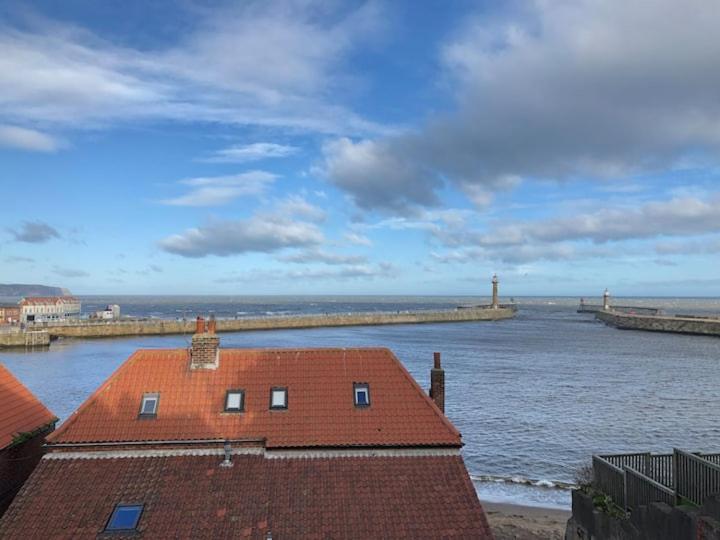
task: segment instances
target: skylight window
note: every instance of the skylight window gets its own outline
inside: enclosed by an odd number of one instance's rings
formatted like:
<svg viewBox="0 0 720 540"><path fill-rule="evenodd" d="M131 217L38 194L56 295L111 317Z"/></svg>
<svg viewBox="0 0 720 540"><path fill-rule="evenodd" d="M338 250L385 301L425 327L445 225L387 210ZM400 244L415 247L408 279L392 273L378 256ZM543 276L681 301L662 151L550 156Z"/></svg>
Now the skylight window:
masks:
<svg viewBox="0 0 720 540"><path fill-rule="evenodd" d="M354 383L354 403L356 407L366 407L370 406L369 384L365 383Z"/></svg>
<svg viewBox="0 0 720 540"><path fill-rule="evenodd" d="M127 531L136 530L138 523L144 507L142 504L134 504L130 505L126 504L118 504L115 507L105 529L107 531Z"/></svg>
<svg viewBox="0 0 720 540"><path fill-rule="evenodd" d="M244 390L228 390L226 395L225 408L225 412L240 412L244 411Z"/></svg>
<svg viewBox="0 0 720 540"><path fill-rule="evenodd" d="M143 395L141 404L140 415L141 418L156 418L159 402L159 393L147 393Z"/></svg>
<svg viewBox="0 0 720 540"><path fill-rule="evenodd" d="M272 387L271 392L270 409L288 409L288 392L287 388L281 387Z"/></svg>

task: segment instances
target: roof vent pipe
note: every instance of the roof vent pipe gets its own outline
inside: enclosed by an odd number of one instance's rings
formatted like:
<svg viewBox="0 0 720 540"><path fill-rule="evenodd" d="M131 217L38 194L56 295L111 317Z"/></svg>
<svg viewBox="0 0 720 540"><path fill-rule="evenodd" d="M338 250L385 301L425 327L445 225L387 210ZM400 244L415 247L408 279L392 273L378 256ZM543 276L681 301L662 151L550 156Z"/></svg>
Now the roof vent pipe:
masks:
<svg viewBox="0 0 720 540"><path fill-rule="evenodd" d="M232 467L233 465L232 461L231 456L232 449L229 441L225 441L224 446L224 458L223 462L219 465L222 467Z"/></svg>

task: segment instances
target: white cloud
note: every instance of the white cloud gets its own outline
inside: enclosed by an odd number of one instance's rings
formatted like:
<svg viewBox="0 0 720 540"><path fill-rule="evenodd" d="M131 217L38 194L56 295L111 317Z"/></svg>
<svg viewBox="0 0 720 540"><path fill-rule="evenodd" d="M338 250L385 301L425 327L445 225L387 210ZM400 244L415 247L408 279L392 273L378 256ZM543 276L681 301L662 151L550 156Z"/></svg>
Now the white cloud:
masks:
<svg viewBox="0 0 720 540"><path fill-rule="evenodd" d="M290 156L298 152L297 147L272 143L255 143L247 145L234 145L214 152L208 157L201 160L202 161L213 163L242 163L271 158L280 158Z"/></svg>
<svg viewBox="0 0 720 540"><path fill-rule="evenodd" d="M211 177L202 177L183 180L179 183L195 188L187 194L177 197L160 201L164 204L178 206L217 206L226 204L237 198L247 196L257 196L263 194L269 185L274 182L277 176L268 172L256 170L234 175Z"/></svg>
<svg viewBox="0 0 720 540"><path fill-rule="evenodd" d="M355 232L347 232L343 237L347 242L354 245L365 246L369 247L373 245L372 241L366 236Z"/></svg>
<svg viewBox="0 0 720 540"><path fill-rule="evenodd" d="M98 127L140 119L220 122L224 124L253 125L307 130L324 133L369 133L383 130L348 110L341 101L348 53L374 36L384 22L376 3L363 4L354 9L335 9L318 2L295 2L288 0L270 3L257 1L199 11L194 26L184 30L172 46L138 49L113 43L84 29L57 22L36 19L26 21L23 27L0 24L0 122L23 127L40 123L57 129Z"/></svg>
<svg viewBox="0 0 720 540"><path fill-rule="evenodd" d="M6 125L0 124L0 147L6 147L32 151L47 152L53 152L63 147L64 143L60 140L49 135L36 130L10 125Z"/></svg>
<svg viewBox="0 0 720 540"><path fill-rule="evenodd" d="M443 48L441 58L446 74L446 87L454 89L455 112L436 115L417 130L383 138L353 142L341 140L326 146L325 167L330 181L348 193L361 208L405 213L409 207L436 205L438 190L450 183L482 205L487 204L491 193L514 187L518 179L574 180L580 178L603 180L640 172L663 170L698 155L711 165L720 163L720 72L716 68L720 45L716 30L720 24L720 13L714 0L631 2L620 0L537 1L504 20L485 15L472 21Z"/></svg>
<svg viewBox="0 0 720 540"><path fill-rule="evenodd" d="M324 212L298 196L292 196L276 202L271 210L261 211L246 219L216 221L200 227L188 229L182 233L169 236L159 242L160 248L168 252L191 258L205 257L209 255L226 256L255 252L260 253L271 253L287 248L306 248L319 246L325 241L324 235L317 223L324 218Z"/></svg>

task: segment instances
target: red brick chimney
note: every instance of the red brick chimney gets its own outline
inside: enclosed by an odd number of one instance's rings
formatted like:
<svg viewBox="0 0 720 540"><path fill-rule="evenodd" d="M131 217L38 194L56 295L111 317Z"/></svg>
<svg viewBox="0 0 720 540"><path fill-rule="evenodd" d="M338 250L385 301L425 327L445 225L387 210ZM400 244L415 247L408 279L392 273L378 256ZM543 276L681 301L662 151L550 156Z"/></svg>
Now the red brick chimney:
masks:
<svg viewBox="0 0 720 540"><path fill-rule="evenodd" d="M219 337L215 334L216 324L212 315L206 329L205 320L201 317L197 317L196 326L196 332L192 338L192 345L190 351L190 369L216 369L219 365Z"/></svg>
<svg viewBox="0 0 720 540"><path fill-rule="evenodd" d="M445 373L441 366L441 356L439 352L434 352L434 366L431 370L431 381L430 396L440 410L444 413L445 409Z"/></svg>

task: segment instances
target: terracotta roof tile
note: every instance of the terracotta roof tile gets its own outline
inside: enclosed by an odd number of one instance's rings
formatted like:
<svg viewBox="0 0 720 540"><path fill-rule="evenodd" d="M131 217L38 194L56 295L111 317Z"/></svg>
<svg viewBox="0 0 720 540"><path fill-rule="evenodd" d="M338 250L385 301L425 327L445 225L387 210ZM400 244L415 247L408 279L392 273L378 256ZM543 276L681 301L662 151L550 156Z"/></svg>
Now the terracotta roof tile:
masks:
<svg viewBox="0 0 720 540"><path fill-rule="evenodd" d="M12 442L14 436L20 433L30 432L49 423L56 417L2 364L0 364L0 448L4 448Z"/></svg>
<svg viewBox="0 0 720 540"><path fill-rule="evenodd" d="M268 529L280 540L299 539L309 540L353 538L470 539L492 539L486 518L460 457L396 457L301 459L267 459L261 456L234 456L232 468L219 468L220 456L43 460L0 522L0 538L41 538L70 539L95 538L102 532L115 505L119 503L145 504L138 526L141 537L149 538L191 538L195 539L238 538L264 539Z"/></svg>
<svg viewBox="0 0 720 540"><path fill-rule="evenodd" d="M184 350L141 350L132 355L48 440L57 443L210 439L266 439L267 447L355 446L461 446L460 434L421 389L389 349L221 350L219 369L190 371L188 352ZM245 389L245 413L223 413L227 389ZM138 418L143 393L160 393L157 417L151 420ZM288 387L288 410L269 411L270 389L273 385ZM355 408L353 398L353 382L370 383L371 407Z"/></svg>
<svg viewBox="0 0 720 540"><path fill-rule="evenodd" d="M78 303L79 301L77 298L69 296L54 296L50 297L25 297L20 301L20 305L55 305L59 303Z"/></svg>

